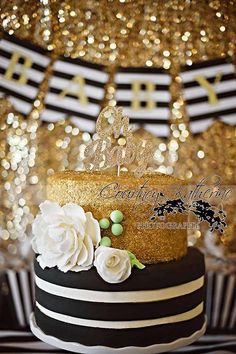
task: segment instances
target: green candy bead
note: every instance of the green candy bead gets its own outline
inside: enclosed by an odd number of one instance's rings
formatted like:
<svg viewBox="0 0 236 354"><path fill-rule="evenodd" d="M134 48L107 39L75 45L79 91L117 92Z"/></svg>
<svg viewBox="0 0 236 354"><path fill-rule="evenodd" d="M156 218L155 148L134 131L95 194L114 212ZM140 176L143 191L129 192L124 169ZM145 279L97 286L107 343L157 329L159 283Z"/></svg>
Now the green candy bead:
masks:
<svg viewBox="0 0 236 354"><path fill-rule="evenodd" d="M107 247L111 247L111 245L112 243L110 238L106 236L102 237L102 238L100 242L100 245Z"/></svg>
<svg viewBox="0 0 236 354"><path fill-rule="evenodd" d="M118 210L115 210L111 212L110 217L112 221L112 222L116 223L120 223L123 219L123 217L124 217L122 212Z"/></svg>
<svg viewBox="0 0 236 354"><path fill-rule="evenodd" d="M120 236L122 234L123 230L123 226L120 224L116 223L112 225L111 230L112 234L116 236Z"/></svg>
<svg viewBox="0 0 236 354"><path fill-rule="evenodd" d="M99 222L100 228L103 229L108 229L110 225L110 222L108 218L102 218Z"/></svg>

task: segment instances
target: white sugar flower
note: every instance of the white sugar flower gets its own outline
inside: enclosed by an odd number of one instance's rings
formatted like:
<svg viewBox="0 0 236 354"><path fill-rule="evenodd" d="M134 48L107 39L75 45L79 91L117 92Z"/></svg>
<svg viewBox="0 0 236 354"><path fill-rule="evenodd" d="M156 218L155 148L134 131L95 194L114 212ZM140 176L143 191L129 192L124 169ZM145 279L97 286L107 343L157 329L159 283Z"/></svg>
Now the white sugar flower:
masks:
<svg viewBox="0 0 236 354"><path fill-rule="evenodd" d="M98 247L99 243L101 239L99 223L93 216L91 212L85 212L81 206L71 203L67 204L62 207L57 203L49 201L45 201L39 205L41 213L37 215L32 226L33 236L32 245L33 249L38 255L37 260L42 268L49 267L49 268L57 266L61 271L66 272L69 270L74 271L88 270L92 267L94 258L94 247Z"/></svg>
<svg viewBox="0 0 236 354"><path fill-rule="evenodd" d="M95 257L94 266L96 267L97 271L102 278L107 282L112 283L119 283L124 281L130 276L132 267L129 255L127 251L108 247L103 246L99 246L95 252Z"/></svg>

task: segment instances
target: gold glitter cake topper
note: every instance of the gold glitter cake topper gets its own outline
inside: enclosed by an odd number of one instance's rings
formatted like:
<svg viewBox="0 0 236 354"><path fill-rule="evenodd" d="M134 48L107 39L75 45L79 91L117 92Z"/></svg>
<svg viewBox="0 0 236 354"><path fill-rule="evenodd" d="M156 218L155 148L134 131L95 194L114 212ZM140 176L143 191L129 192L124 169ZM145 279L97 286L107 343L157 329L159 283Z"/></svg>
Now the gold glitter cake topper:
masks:
<svg viewBox="0 0 236 354"><path fill-rule="evenodd" d="M96 132L98 138L91 142L86 148L84 154L84 166L87 171L102 170L117 167L117 172L119 176L121 166L129 166L129 170L133 172L135 177L141 177L147 169L148 164L153 157L154 147L151 142L140 140L135 142L132 132L132 130L129 125L129 119L127 116L123 116L121 107L112 107L108 106L102 110L98 117L96 124Z"/></svg>

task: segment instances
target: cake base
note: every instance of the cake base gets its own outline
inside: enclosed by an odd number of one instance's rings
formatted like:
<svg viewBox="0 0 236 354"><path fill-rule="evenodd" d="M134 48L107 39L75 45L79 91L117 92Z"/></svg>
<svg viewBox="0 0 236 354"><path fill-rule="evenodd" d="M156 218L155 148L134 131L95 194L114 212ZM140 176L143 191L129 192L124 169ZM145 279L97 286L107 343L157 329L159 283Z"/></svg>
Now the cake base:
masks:
<svg viewBox="0 0 236 354"><path fill-rule="evenodd" d="M114 348L102 346L86 346L78 343L72 342L66 342L58 339L52 336L46 335L37 325L35 319L34 313L32 313L30 319L30 327L33 334L38 338L44 342L51 345L61 349L76 353L89 354L146 354L154 354L167 352L182 347L186 346L194 342L204 334L206 329L206 319L201 329L197 331L188 337L180 338L170 343L165 343L153 345L146 347L133 347Z"/></svg>
<svg viewBox="0 0 236 354"><path fill-rule="evenodd" d="M203 254L195 248L189 248L186 256L180 261L148 265L144 270L133 269L131 276L122 283L112 284L105 282L98 274L94 267L87 271L81 272L70 272L64 273L56 268L48 268L42 269L36 259L35 262L35 307L34 314L36 323L44 335L43 340L49 337L57 341L53 344L63 348L60 343L72 343L78 353L104 353L104 348L107 348L107 353L129 353L136 354L139 347L139 353L150 353L165 352L194 341L202 334L201 330L205 322L204 311L205 287L204 277L205 271ZM69 347L69 351L74 351Z"/></svg>

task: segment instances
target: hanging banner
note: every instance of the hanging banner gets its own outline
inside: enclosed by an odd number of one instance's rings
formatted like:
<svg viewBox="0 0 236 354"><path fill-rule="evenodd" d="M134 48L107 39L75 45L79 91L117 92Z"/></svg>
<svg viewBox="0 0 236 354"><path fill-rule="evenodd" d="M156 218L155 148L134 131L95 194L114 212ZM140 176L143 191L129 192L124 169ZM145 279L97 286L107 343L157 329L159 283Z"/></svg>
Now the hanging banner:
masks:
<svg viewBox="0 0 236 354"><path fill-rule="evenodd" d="M103 66L90 63L77 59L61 58L55 62L53 68L53 73L49 81L49 89L45 99L45 104L46 108L42 115L42 119L48 121L56 121L70 116L73 123L74 123L82 130L93 132L95 129L95 122L100 111L101 106L101 102L104 97L105 92L104 88L109 76L105 71Z"/></svg>
<svg viewBox="0 0 236 354"><path fill-rule="evenodd" d="M104 88L109 76L105 71L103 66L90 63L77 59L59 58L54 62L53 73L49 79L49 88L45 98L45 109L41 114L40 118L45 121L54 122L70 117L70 120L82 130L92 132L95 130L95 121L100 111L101 103L105 92ZM0 40L0 94L4 94L8 96L18 112L26 116L31 110L38 91L39 86L44 78L45 70L50 62L49 53L38 47L26 41L21 40L13 36L5 34L3 39Z"/></svg>
<svg viewBox="0 0 236 354"><path fill-rule="evenodd" d="M117 90L116 93L117 106L124 106L124 113L128 115L131 123L135 123L138 127L142 126L146 130L157 136L164 137L169 136L169 127L168 120L170 111L169 110L169 106L171 99L171 95L169 90L171 81L171 76L165 69L143 67L141 68L119 68L115 76L115 82Z"/></svg>
<svg viewBox="0 0 236 354"><path fill-rule="evenodd" d="M0 41L0 93L8 96L18 112L26 115L30 112L38 91L38 87L44 78L44 72L50 61L46 51L42 50L42 49L27 42L5 34L4 36Z"/></svg>
<svg viewBox="0 0 236 354"><path fill-rule="evenodd" d="M190 66L183 67L180 74L182 81L184 98L186 106L186 110L190 120L190 127L193 133L199 133L207 129L215 119L219 119L224 122L233 125L236 123L236 83L235 70L233 65L229 58L221 58L197 63Z"/></svg>

